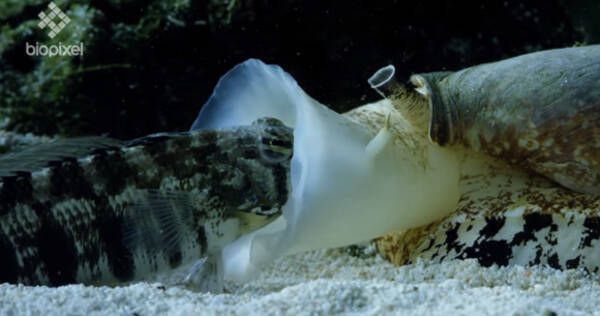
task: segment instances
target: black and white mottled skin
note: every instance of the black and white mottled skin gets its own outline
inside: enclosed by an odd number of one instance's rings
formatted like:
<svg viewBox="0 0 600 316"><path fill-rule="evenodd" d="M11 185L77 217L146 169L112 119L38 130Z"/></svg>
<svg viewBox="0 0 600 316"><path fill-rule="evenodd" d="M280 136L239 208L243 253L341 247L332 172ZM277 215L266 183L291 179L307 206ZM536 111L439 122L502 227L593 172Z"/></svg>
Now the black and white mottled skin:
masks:
<svg viewBox="0 0 600 316"><path fill-rule="evenodd" d="M100 284L113 284L132 280L202 258L210 251L216 251L247 231L266 224L279 214L290 190L289 165L292 154L293 135L291 129L274 119L263 118L248 126L228 129L152 135L126 143L98 138L68 140L0 157L0 282L55 286L73 283Z"/></svg>
<svg viewBox="0 0 600 316"><path fill-rule="evenodd" d="M393 263L401 265L413 262L418 258L442 262L454 259L475 259L483 266L532 265L545 265L558 269L580 269L594 274L600 272L600 196L578 193L557 185L546 179L517 169L501 160L474 153L466 158L464 173L461 178L460 185L463 192L455 212L445 218L430 224L383 237L377 240L377 245L381 253Z"/></svg>

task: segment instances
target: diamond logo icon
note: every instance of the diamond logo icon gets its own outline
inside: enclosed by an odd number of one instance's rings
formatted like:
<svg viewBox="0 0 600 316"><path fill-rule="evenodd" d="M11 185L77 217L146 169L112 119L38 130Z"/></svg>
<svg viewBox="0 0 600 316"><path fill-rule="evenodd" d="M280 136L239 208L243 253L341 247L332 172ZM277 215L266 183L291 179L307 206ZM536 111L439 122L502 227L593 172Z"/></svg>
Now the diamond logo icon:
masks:
<svg viewBox="0 0 600 316"><path fill-rule="evenodd" d="M38 25L40 29L49 28L50 32L48 34L49 38L54 38L57 34L63 30L71 20L65 13L52 2L49 3L47 13L43 11L39 13L40 22Z"/></svg>

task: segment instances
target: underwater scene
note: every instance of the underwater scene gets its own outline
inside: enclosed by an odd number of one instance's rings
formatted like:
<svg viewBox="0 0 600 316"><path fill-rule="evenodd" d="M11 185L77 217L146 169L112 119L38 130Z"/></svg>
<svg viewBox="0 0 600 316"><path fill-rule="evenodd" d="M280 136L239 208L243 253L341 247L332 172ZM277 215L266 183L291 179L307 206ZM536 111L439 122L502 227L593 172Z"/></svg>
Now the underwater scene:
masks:
<svg viewBox="0 0 600 316"><path fill-rule="evenodd" d="M330 315L506 315L589 315L599 313L600 291L600 2L592 0L510 1L446 1L148 0L0 0L0 315Z"/></svg>

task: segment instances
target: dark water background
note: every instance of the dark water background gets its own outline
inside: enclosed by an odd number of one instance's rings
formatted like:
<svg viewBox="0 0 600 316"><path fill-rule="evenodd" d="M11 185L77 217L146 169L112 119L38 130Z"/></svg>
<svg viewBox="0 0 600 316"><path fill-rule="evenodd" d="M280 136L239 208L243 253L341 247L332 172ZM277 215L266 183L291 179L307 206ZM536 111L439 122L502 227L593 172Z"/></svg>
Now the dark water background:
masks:
<svg viewBox="0 0 600 316"><path fill-rule="evenodd" d="M0 117L9 118L7 128L36 134L93 135L107 133L112 137L131 138L159 131L179 131L188 129L198 111L209 96L219 77L236 64L252 57L280 65L294 76L310 95L340 112L379 98L366 84L366 79L379 67L392 63L396 65L400 76L406 78L412 73L442 70L455 70L479 63L493 61L537 50L600 42L600 0L460 1L419 1L229 0L210 1L170 0L150 1L122 0L54 1L73 21L52 41L38 26L37 14L45 9L50 1L32 0L0 0ZM59 43L85 43L84 57L33 57L25 54L25 44L37 42L48 45Z"/></svg>

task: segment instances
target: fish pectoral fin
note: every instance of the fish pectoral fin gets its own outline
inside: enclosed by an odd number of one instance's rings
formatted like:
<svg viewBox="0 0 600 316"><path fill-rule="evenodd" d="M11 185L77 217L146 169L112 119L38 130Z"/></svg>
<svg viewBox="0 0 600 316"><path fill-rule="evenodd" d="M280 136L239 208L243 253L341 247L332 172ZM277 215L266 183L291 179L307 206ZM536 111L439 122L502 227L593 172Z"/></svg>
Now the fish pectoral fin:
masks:
<svg viewBox="0 0 600 316"><path fill-rule="evenodd" d="M199 292L209 292L214 294L221 293L224 291L223 265L221 252L215 252L197 261L190 269L186 277L184 278L183 283L186 287Z"/></svg>
<svg viewBox="0 0 600 316"><path fill-rule="evenodd" d="M392 136L390 121L392 115L388 114L385 121L384 125L377 134L367 145L365 149L368 158L371 160L375 159L381 152L385 150L392 140Z"/></svg>
<svg viewBox="0 0 600 316"><path fill-rule="evenodd" d="M122 227L121 228L123 245L134 254L140 251L147 251L151 253L162 252L170 258L180 250L180 244L184 238L184 235L194 229L193 211L194 209L192 196L189 192L170 190L135 190L132 194L135 202L127 205L123 213Z"/></svg>

